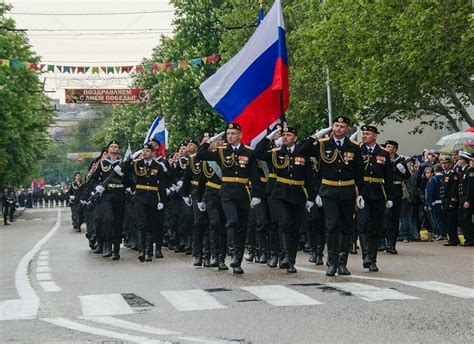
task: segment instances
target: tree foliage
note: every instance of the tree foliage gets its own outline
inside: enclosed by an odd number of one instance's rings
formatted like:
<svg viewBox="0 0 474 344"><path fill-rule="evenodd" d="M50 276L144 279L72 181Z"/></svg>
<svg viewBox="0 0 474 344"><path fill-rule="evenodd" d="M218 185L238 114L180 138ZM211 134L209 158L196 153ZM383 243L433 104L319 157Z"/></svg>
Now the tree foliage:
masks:
<svg viewBox="0 0 474 344"><path fill-rule="evenodd" d="M37 73L18 66L0 66L0 186L19 185L26 181L29 177L38 167L38 162L44 157L46 149L51 140L47 133L47 128L52 122L52 110L48 99L42 91L42 87ZM31 48L25 33L16 31L15 21L4 16L11 8L7 5L0 2L0 57L12 60L25 61L39 64L39 58Z"/></svg>

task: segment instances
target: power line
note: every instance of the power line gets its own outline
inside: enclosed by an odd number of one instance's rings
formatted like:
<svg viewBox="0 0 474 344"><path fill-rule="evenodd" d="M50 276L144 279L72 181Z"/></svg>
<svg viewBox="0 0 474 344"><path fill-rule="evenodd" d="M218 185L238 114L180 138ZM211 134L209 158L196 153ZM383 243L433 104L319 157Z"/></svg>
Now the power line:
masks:
<svg viewBox="0 0 474 344"><path fill-rule="evenodd" d="M126 15L145 14L168 13L174 13L174 9L170 9L166 10L146 11L124 12L101 12L67 13L55 13L49 12L51 13L29 12L10 12L10 14L16 15L39 16L88 16L111 15Z"/></svg>

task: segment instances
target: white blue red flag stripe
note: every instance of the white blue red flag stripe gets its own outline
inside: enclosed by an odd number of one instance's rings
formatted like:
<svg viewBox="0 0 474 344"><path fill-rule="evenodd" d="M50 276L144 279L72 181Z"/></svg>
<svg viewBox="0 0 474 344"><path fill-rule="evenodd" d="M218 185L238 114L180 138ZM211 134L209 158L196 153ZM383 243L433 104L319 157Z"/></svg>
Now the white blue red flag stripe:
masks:
<svg viewBox="0 0 474 344"><path fill-rule="evenodd" d="M162 156L165 156L166 152L166 148L168 147L168 132L165 126L165 119L159 116L154 120L145 138L144 144L150 142L153 138L158 140L161 143L159 151L157 153Z"/></svg>
<svg viewBox="0 0 474 344"><path fill-rule="evenodd" d="M280 0L276 0L274 4L254 33L242 49L213 75L200 85L200 89L205 98L214 109L219 112L228 123L235 122L241 125L243 134L242 141L248 143L266 130L267 127L279 120L288 107L289 96L288 83L288 68L286 44L286 36L282 10Z"/></svg>

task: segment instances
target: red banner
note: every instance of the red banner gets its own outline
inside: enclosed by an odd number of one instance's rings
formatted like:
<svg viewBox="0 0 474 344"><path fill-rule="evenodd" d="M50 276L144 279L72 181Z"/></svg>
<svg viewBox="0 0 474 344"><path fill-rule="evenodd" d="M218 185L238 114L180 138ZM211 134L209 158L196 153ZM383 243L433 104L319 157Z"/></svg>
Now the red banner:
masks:
<svg viewBox="0 0 474 344"><path fill-rule="evenodd" d="M133 88L135 89L66 89L65 92L66 103L73 103L82 104L86 103L91 104L139 104L147 102L149 97L147 90Z"/></svg>

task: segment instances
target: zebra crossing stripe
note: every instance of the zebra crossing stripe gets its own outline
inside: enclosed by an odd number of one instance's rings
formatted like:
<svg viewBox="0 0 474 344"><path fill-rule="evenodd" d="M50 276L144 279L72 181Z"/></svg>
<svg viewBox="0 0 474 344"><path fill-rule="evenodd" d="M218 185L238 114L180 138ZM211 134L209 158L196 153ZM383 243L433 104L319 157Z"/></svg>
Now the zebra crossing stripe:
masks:
<svg viewBox="0 0 474 344"><path fill-rule="evenodd" d="M365 301L371 302L376 301L399 300L413 300L418 298L410 295L404 294L393 289L387 288L380 288L364 284L358 283L329 283L328 285L337 289L352 293L352 294Z"/></svg>
<svg viewBox="0 0 474 344"><path fill-rule="evenodd" d="M411 286L433 291L443 294L456 297L469 299L474 297L474 289L455 285L436 281L411 281L403 284Z"/></svg>
<svg viewBox="0 0 474 344"><path fill-rule="evenodd" d="M102 316L111 315L132 314L134 313L132 309L120 294L106 294L102 295L93 295L79 296L84 316Z"/></svg>
<svg viewBox="0 0 474 344"><path fill-rule="evenodd" d="M179 291L161 291L161 294L179 311L191 311L200 310L221 309L225 309L226 307L220 303L214 298L202 290L183 290Z"/></svg>
<svg viewBox="0 0 474 344"><path fill-rule="evenodd" d="M174 335L181 334L178 332L161 329L156 328L145 325L135 323L116 318L109 316L99 316L97 317L79 317L82 319L98 323L131 330L152 334L161 335Z"/></svg>
<svg viewBox="0 0 474 344"><path fill-rule="evenodd" d="M45 281L43 282L39 282L40 286L42 287L45 292L57 292L62 290L57 286L55 282L51 281Z"/></svg>
<svg viewBox="0 0 474 344"><path fill-rule="evenodd" d="M293 306L314 305L318 305L322 304L322 303L308 296L286 287L279 285L268 285L266 286L258 286L242 287L240 288L254 295L268 303L275 306Z"/></svg>

